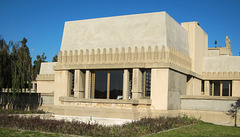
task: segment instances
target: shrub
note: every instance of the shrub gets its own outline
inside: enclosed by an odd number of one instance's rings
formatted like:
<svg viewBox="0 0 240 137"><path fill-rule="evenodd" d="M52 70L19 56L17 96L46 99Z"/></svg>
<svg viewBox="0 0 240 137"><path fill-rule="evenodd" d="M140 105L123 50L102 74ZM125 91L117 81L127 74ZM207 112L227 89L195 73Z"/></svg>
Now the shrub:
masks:
<svg viewBox="0 0 240 137"><path fill-rule="evenodd" d="M27 130L33 130L38 131L51 132L67 134L81 135L88 136L138 136L150 134L169 129L186 125L191 124L198 123L198 120L192 119L185 117L167 117L147 118L143 118L137 121L133 121L132 123L128 123L123 125L107 126L97 124L85 123L78 121L72 121L72 122L61 120L40 119L40 117L26 117L12 116L4 114L0 114L0 126L7 128L15 128Z"/></svg>

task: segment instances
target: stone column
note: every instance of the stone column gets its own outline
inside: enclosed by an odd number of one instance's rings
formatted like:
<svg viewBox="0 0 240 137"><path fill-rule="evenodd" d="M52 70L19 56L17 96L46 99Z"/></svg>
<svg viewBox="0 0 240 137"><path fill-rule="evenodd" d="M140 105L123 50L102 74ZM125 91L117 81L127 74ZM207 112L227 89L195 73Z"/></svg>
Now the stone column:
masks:
<svg viewBox="0 0 240 137"><path fill-rule="evenodd" d="M84 73L80 70L75 70L75 74L74 85L74 97L81 98L85 97L84 96L84 89L85 85L83 84L85 84Z"/></svg>
<svg viewBox="0 0 240 137"><path fill-rule="evenodd" d="M90 98L91 86L91 74L90 70L86 70L85 79L85 99L89 99Z"/></svg>
<svg viewBox="0 0 240 137"><path fill-rule="evenodd" d="M235 97L240 97L240 90L239 92L240 86L240 80L233 80L232 83L232 96Z"/></svg>
<svg viewBox="0 0 240 137"><path fill-rule="evenodd" d="M54 88L54 105L59 105L62 103L59 101L59 97L67 97L69 92L70 92L70 80L69 75L70 77L70 72L67 70L62 70L60 71L55 71L55 80L54 85L55 83Z"/></svg>
<svg viewBox="0 0 240 137"><path fill-rule="evenodd" d="M129 92L128 94L129 90L129 71L126 69L124 69L123 78L123 100L128 100L129 96Z"/></svg>
<svg viewBox="0 0 240 137"><path fill-rule="evenodd" d="M204 81L204 95L209 96L210 96L210 82L208 81Z"/></svg>
<svg viewBox="0 0 240 137"><path fill-rule="evenodd" d="M136 68L138 69L133 69L133 75L132 90L132 99L140 99L140 98L142 95L142 71L141 73L140 69Z"/></svg>
<svg viewBox="0 0 240 137"><path fill-rule="evenodd" d="M168 97L169 91L168 93L169 87L169 69L151 69L151 91L152 107L157 110L167 110L168 108Z"/></svg>

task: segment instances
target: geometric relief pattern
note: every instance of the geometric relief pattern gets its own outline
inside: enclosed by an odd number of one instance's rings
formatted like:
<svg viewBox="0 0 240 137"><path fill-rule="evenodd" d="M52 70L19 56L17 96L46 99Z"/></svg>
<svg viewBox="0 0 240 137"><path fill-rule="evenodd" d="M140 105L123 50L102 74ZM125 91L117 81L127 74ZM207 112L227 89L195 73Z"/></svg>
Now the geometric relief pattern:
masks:
<svg viewBox="0 0 240 137"><path fill-rule="evenodd" d="M188 56L169 46L162 46L160 50L158 46L157 47L156 45L154 49L150 46L146 49L143 47L140 48L136 47L133 50L130 46L127 51L127 53L125 48L121 48L121 53L118 48L114 49L114 53L112 48L108 49L108 53L105 48L103 50L97 49L96 51L93 49L84 51L82 50L76 50L73 52L72 50L68 51L60 51L58 57L58 65L63 65L84 64L105 64L126 63L130 63L128 64L135 63L170 63L186 69L191 71L191 58Z"/></svg>

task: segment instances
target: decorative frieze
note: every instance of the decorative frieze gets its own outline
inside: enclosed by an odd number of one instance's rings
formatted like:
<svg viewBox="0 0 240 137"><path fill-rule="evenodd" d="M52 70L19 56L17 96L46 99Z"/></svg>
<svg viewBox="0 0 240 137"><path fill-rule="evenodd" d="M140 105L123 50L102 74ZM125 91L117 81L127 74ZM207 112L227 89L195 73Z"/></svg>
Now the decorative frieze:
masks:
<svg viewBox="0 0 240 137"><path fill-rule="evenodd" d="M188 56L169 46L163 46L159 49L157 45L153 50L151 46L150 45L147 50L143 47L139 48L135 47L133 51L131 47L127 48L127 53L125 48L122 48L120 52L118 48L114 49L114 53L112 48L111 47L108 51L104 48L101 52L100 48L95 51L94 49L89 50L92 52L89 52L88 48L85 52L82 50L79 51L77 50L74 51L74 55L72 50L68 51L60 51L59 53L58 62L58 66L65 65L72 65L89 64L93 65L102 64L106 64L127 63L129 64L134 63L170 63L186 69L191 71L191 58Z"/></svg>
<svg viewBox="0 0 240 137"><path fill-rule="evenodd" d="M55 77L55 74L41 74L37 75L37 76L36 80L39 81L54 81Z"/></svg>
<svg viewBox="0 0 240 137"><path fill-rule="evenodd" d="M208 80L235 80L240 79L240 72L203 72L202 77L203 75L203 79Z"/></svg>

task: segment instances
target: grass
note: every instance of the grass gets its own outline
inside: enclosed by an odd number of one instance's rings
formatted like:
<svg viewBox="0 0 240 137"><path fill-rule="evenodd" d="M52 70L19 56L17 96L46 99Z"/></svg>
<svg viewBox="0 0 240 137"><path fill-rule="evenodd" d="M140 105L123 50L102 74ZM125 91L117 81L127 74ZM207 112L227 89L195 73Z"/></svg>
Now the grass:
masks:
<svg viewBox="0 0 240 137"><path fill-rule="evenodd" d="M27 111L21 110L14 110L0 109L0 114L44 114L46 113L42 110L31 110Z"/></svg>
<svg viewBox="0 0 240 137"><path fill-rule="evenodd" d="M64 137L68 137L68 135L59 134L53 133L46 133L33 131L29 131L17 130L4 128L0 128L0 137L10 137L8 136L15 137L60 137L58 136Z"/></svg>
<svg viewBox="0 0 240 137"><path fill-rule="evenodd" d="M240 135L240 129L239 127L227 126L216 125L208 123L202 122L201 122L198 124L192 125L175 129L168 131L164 131L160 133L149 136L147 137L170 137L174 136L181 137L226 137L239 137ZM16 130L5 128L0 128L0 137L10 136L15 137L57 137L61 136L62 137L68 137L71 135L61 134L40 132L38 131L30 131Z"/></svg>
<svg viewBox="0 0 240 137"><path fill-rule="evenodd" d="M240 129L239 127L229 126L216 125L208 123L203 122L199 122L201 123L190 126L179 128L174 130L166 131L168 132L163 132L156 134L151 135L150 137L170 137L174 136L181 137L218 137L239 137L240 135Z"/></svg>

